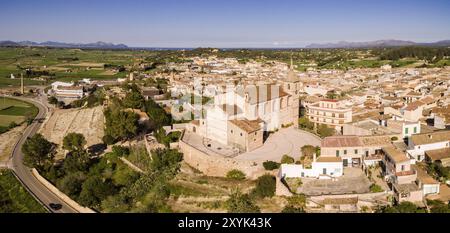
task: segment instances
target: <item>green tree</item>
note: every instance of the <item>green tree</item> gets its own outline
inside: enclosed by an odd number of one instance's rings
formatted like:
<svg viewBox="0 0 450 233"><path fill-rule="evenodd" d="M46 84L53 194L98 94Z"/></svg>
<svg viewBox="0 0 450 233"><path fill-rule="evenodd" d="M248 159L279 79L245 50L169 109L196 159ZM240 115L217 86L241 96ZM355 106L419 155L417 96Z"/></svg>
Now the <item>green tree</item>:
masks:
<svg viewBox="0 0 450 233"><path fill-rule="evenodd" d="M245 173L244 173L241 171L237 169L232 169L234 170L230 170L226 175L227 178L235 180L244 180L246 177Z"/></svg>
<svg viewBox="0 0 450 233"><path fill-rule="evenodd" d="M426 210L422 208L417 207L416 205L410 202L402 202L398 205L394 206L383 207L377 210L376 212L381 213L426 213Z"/></svg>
<svg viewBox="0 0 450 233"><path fill-rule="evenodd" d="M154 130L161 128L161 127L166 125L170 125L172 121L172 119L161 106L156 103L153 99L150 99L145 102L145 108L150 119L151 124L150 128Z"/></svg>
<svg viewBox="0 0 450 233"><path fill-rule="evenodd" d="M95 207L99 205L104 198L105 200L107 196L113 195L116 191L110 180L105 180L99 176L90 176L82 185L82 190L79 196L79 203L85 206Z"/></svg>
<svg viewBox="0 0 450 233"><path fill-rule="evenodd" d="M280 163L279 163L272 161L265 161L264 163L263 161L263 166L265 169L266 170L274 170L279 168L280 167Z"/></svg>
<svg viewBox="0 0 450 233"><path fill-rule="evenodd" d="M36 168L42 171L43 169L52 165L55 153L56 145L48 141L40 134L36 134L32 137L27 139L22 148L22 151L24 155L24 162L27 166Z"/></svg>
<svg viewBox="0 0 450 233"><path fill-rule="evenodd" d="M274 196L276 188L276 179L273 175L265 174L257 179L255 188L253 189L251 194L256 197L259 198L270 197Z"/></svg>
<svg viewBox="0 0 450 233"><path fill-rule="evenodd" d="M58 103L58 99L56 97L52 96L48 98L48 103L56 106Z"/></svg>
<svg viewBox="0 0 450 233"><path fill-rule="evenodd" d="M140 92L135 90L130 91L132 92L128 92L123 101L123 103L126 108L139 109L143 108L144 106L144 102L145 102L144 98Z"/></svg>
<svg viewBox="0 0 450 233"><path fill-rule="evenodd" d="M226 202L226 206L228 213L259 213L260 211L259 207L253 203L251 199L248 194L242 194L242 193L238 191L234 191Z"/></svg>
<svg viewBox="0 0 450 233"><path fill-rule="evenodd" d="M301 147L301 151L303 156L306 156L312 158L314 153L316 153L316 147L315 147L311 145L303 145L305 146Z"/></svg>
<svg viewBox="0 0 450 233"><path fill-rule="evenodd" d="M65 173L71 173L80 171L81 172L86 172L89 170L90 162L91 162L89 154L85 151L74 151L67 154L65 160L64 158L63 167Z"/></svg>
<svg viewBox="0 0 450 233"><path fill-rule="evenodd" d="M152 150L151 157L152 155L152 160L150 166L151 170L157 172L163 173L168 176L165 176L169 178L170 178L176 175L178 172L181 166L180 162L183 160L183 154L178 151L179 150L169 149L158 149L153 151Z"/></svg>
<svg viewBox="0 0 450 233"><path fill-rule="evenodd" d="M105 136L108 135L108 142L114 142L120 140L128 139L136 135L138 131L138 115L133 112L123 111L118 109L112 110L109 107L104 113L106 121L105 124Z"/></svg>
<svg viewBox="0 0 450 233"><path fill-rule="evenodd" d="M58 189L68 195L72 198L76 198L79 194L81 192L81 188L83 183L86 179L86 175L81 172L73 172L75 173L70 173L63 177L62 179L58 180L57 185Z"/></svg>
<svg viewBox="0 0 450 233"><path fill-rule="evenodd" d="M317 128L317 132L322 138L332 136L335 134L335 130L333 128L329 128L328 126L324 124L320 124Z"/></svg>
<svg viewBox="0 0 450 233"><path fill-rule="evenodd" d="M70 151L77 151L84 150L84 146L85 146L87 142L83 134L77 133L70 133L66 135L63 140L63 149Z"/></svg>
<svg viewBox="0 0 450 233"><path fill-rule="evenodd" d="M450 213L450 204L446 204L442 201L438 200L427 200L428 207L429 205L430 207L430 212L433 213Z"/></svg>
<svg viewBox="0 0 450 233"><path fill-rule="evenodd" d="M299 128L309 130L313 130L314 128L314 123L310 121L307 117L301 117L301 119L300 117L298 121L299 123Z"/></svg>
<svg viewBox="0 0 450 233"><path fill-rule="evenodd" d="M291 164L295 162L294 158L291 157L287 155L283 155L281 159L281 164Z"/></svg>

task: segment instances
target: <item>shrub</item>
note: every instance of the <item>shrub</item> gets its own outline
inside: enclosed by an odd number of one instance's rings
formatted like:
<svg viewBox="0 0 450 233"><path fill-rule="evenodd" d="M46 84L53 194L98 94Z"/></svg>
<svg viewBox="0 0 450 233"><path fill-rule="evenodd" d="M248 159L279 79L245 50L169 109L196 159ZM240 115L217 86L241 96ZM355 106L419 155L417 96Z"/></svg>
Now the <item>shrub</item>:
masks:
<svg viewBox="0 0 450 233"><path fill-rule="evenodd" d="M313 154L316 153L316 147L315 147L311 145L303 145L305 146L301 147L301 151L303 156L307 156L312 158Z"/></svg>
<svg viewBox="0 0 450 233"><path fill-rule="evenodd" d="M283 155L282 159L281 160L281 164L290 164L294 163L295 160L293 160L295 159L287 155Z"/></svg>
<svg viewBox="0 0 450 233"><path fill-rule="evenodd" d="M376 184L372 184L370 187L370 191L373 193L383 192L384 191L380 186Z"/></svg>
<svg viewBox="0 0 450 233"><path fill-rule="evenodd" d="M272 161L265 161L267 162L263 162L263 166L265 169L266 170L274 170L279 168L280 167L280 163L279 163Z"/></svg>
<svg viewBox="0 0 450 233"><path fill-rule="evenodd" d="M252 190L252 195L259 198L270 197L274 196L276 188L276 178L271 175L267 174L258 178L256 182L256 187Z"/></svg>
<svg viewBox="0 0 450 233"><path fill-rule="evenodd" d="M259 213L260 211L259 207L255 205L249 196L250 195L240 193L238 190L237 192L233 192L230 196L230 197L225 203L228 213Z"/></svg>
<svg viewBox="0 0 450 233"><path fill-rule="evenodd" d="M226 174L226 176L227 178L235 180L243 180L247 177L246 176L242 171L235 169L231 170Z"/></svg>
<svg viewBox="0 0 450 233"><path fill-rule="evenodd" d="M299 207L290 206L286 206L286 208L285 206L281 212L282 213L306 213L303 208Z"/></svg>
<svg viewBox="0 0 450 233"><path fill-rule="evenodd" d="M327 125L323 124L320 124L317 128L317 132L320 137L323 138L327 137L332 136L335 134L335 129L331 128L330 129Z"/></svg>

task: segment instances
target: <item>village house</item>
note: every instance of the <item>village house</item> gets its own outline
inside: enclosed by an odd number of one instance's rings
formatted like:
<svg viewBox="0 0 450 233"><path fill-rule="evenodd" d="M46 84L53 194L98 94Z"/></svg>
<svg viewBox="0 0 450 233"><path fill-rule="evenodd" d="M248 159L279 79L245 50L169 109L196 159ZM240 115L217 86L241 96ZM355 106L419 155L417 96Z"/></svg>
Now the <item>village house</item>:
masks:
<svg viewBox="0 0 450 233"><path fill-rule="evenodd" d="M426 152L429 151L441 149L448 148L450 147L450 130L444 131L439 131L428 133L416 134L411 136L408 141L408 147L406 151L409 156L419 161L424 160Z"/></svg>
<svg viewBox="0 0 450 233"><path fill-rule="evenodd" d="M314 154L312 163L310 165L302 164L281 164L279 171L279 177L284 178L298 178L309 177L323 179L333 178L342 176L344 171L343 166L342 159L339 157L329 157L321 156L317 159L315 154Z"/></svg>
<svg viewBox="0 0 450 233"><path fill-rule="evenodd" d="M419 203L423 202L423 192L419 185L416 183L417 175L417 171L411 167L411 159L407 157L405 153L395 147L393 145L382 148L384 154L382 166L384 176L387 181L391 186L394 193L394 198L397 203L407 201L415 203Z"/></svg>
<svg viewBox="0 0 450 233"><path fill-rule="evenodd" d="M357 167L361 165L363 155L366 155L365 150L363 150L363 144L358 136L330 136L332 137L327 137L322 140L321 147L321 157L334 157L341 158L343 163L343 167L353 166Z"/></svg>
<svg viewBox="0 0 450 233"><path fill-rule="evenodd" d="M347 106L342 102L336 100L324 99L317 103L308 105L306 112L308 119L315 124L315 126L320 124L324 124L329 126L342 133L344 124L348 123L352 121L352 108Z"/></svg>

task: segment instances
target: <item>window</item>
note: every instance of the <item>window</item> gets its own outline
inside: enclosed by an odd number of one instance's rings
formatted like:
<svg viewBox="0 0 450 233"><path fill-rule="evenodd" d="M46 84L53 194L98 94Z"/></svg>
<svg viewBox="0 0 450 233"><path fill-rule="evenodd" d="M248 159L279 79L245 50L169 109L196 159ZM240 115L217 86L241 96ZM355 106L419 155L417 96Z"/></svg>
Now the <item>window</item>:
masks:
<svg viewBox="0 0 450 233"><path fill-rule="evenodd" d="M408 134L409 128L405 128L405 134Z"/></svg>
<svg viewBox="0 0 450 233"><path fill-rule="evenodd" d="M404 171L405 169L405 165L401 165L401 171Z"/></svg>
<svg viewBox="0 0 450 233"><path fill-rule="evenodd" d="M348 154L347 153L347 150L344 150L344 155Z"/></svg>
<svg viewBox="0 0 450 233"><path fill-rule="evenodd" d="M338 150L336 150L336 157L339 157L340 151Z"/></svg>
<svg viewBox="0 0 450 233"><path fill-rule="evenodd" d="M358 154L358 150L356 148L354 151L354 154Z"/></svg>
<svg viewBox="0 0 450 233"><path fill-rule="evenodd" d="M257 132L255 132L255 137L257 134Z"/></svg>
<svg viewBox="0 0 450 233"><path fill-rule="evenodd" d="M417 127L414 127L413 132L416 133L417 133Z"/></svg>
<svg viewBox="0 0 450 233"><path fill-rule="evenodd" d="M240 136L243 136L242 132L241 134L240 132Z"/></svg>
<svg viewBox="0 0 450 233"><path fill-rule="evenodd" d="M231 134L233 134L233 130L231 130Z"/></svg>

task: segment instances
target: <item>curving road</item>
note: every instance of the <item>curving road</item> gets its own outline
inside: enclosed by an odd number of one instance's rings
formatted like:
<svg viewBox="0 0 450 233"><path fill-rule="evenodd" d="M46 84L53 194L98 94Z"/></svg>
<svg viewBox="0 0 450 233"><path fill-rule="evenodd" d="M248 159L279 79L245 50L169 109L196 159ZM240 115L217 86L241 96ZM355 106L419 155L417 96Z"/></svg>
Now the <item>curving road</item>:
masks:
<svg viewBox="0 0 450 233"><path fill-rule="evenodd" d="M57 213L77 213L77 211L71 207L55 194L51 191L38 180L33 175L30 168L26 167L23 163L24 154L21 151L22 146L25 142L27 138L33 136L38 130L41 124L43 119L45 119L48 110L46 106L40 102L32 99L26 98L16 98L18 99L29 102L33 104L38 107L39 111L33 123L26 128L23 133L22 137L19 139L14 147L8 167L11 168L22 183L32 195L42 203L50 212ZM58 210L54 210L49 207L49 203L57 203L62 205L62 208Z"/></svg>

